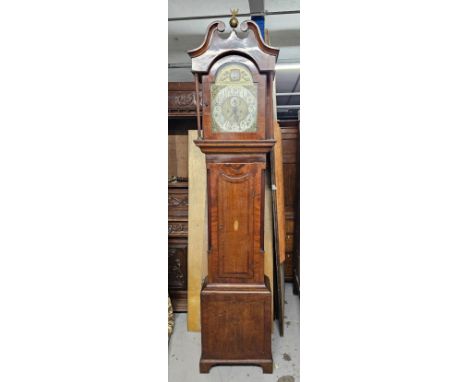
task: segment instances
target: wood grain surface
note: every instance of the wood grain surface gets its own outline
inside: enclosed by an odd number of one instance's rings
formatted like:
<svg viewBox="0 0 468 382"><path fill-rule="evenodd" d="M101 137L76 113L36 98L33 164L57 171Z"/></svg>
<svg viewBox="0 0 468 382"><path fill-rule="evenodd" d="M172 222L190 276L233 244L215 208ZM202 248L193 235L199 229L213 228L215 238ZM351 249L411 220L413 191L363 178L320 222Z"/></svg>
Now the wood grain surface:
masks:
<svg viewBox="0 0 468 382"><path fill-rule="evenodd" d="M207 273L207 220L206 213L207 209L206 200L206 173L205 156L193 142L197 137L197 130L188 131L188 149L189 195L189 224L188 247L188 304L187 329L190 331L201 331L200 318L200 294L202 282Z"/></svg>

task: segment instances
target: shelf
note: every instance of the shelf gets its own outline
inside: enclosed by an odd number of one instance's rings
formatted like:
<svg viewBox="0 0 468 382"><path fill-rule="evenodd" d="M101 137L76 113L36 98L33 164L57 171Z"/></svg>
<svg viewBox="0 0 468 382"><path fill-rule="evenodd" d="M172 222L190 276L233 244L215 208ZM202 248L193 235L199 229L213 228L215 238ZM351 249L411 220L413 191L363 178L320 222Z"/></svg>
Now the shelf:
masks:
<svg viewBox="0 0 468 382"><path fill-rule="evenodd" d="M188 188L188 182L176 182L172 183L168 183L168 187L171 188Z"/></svg>

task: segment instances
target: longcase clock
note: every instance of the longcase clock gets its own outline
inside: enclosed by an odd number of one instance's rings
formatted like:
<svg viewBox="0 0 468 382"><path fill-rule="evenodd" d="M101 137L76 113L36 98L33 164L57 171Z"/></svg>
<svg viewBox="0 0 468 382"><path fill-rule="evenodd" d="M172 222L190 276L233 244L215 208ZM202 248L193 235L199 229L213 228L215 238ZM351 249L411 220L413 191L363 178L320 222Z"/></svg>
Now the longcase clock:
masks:
<svg viewBox="0 0 468 382"><path fill-rule="evenodd" d="M230 24L232 28L230 34L224 34L225 26L221 21L214 22L208 27L204 41L200 47L188 52L192 60L192 70L195 75L197 89L201 89L202 97L198 118L199 126L199 138L194 142L206 155L208 202L208 274L201 291L201 322L202 352L199 371L206 374L212 366L220 364L253 364L261 366L265 373L271 373L273 365L271 347L271 282L264 274L264 227L265 173L267 156L273 147L273 114L272 89L275 65L279 50L266 45L256 24L251 21L244 21L236 31L237 21L233 16Z"/></svg>

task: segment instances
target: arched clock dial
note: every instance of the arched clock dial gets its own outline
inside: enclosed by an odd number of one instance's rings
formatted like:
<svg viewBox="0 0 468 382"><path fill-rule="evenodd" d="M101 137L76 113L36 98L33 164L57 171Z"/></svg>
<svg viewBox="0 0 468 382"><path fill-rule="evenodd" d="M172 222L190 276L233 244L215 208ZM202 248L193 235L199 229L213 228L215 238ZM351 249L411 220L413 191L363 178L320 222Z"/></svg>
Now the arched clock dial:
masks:
<svg viewBox="0 0 468 382"><path fill-rule="evenodd" d="M255 132L257 129L257 89L256 85L253 81L251 73L244 65L238 64L227 64L220 68L215 81L211 88L211 99L213 131L218 132Z"/></svg>

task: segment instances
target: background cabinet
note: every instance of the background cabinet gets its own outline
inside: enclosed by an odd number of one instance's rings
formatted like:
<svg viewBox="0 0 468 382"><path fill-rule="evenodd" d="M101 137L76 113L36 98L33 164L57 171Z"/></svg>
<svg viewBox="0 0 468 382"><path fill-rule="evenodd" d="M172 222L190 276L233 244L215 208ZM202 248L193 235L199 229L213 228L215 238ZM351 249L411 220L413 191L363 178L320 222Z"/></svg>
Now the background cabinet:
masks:
<svg viewBox="0 0 468 382"><path fill-rule="evenodd" d="M187 310L187 285L188 279L187 260L188 238L188 182L176 182L169 185L168 200L169 209L168 230L169 241L168 242L168 282L169 292L173 305L173 311L182 312Z"/></svg>
<svg viewBox="0 0 468 382"><path fill-rule="evenodd" d="M187 312L187 307L188 261L187 257L188 247L188 192L189 188L188 179L188 130L196 129L196 109L195 84L190 82L186 83L177 82L168 84L168 171L168 287L174 311L179 312Z"/></svg>
<svg viewBox="0 0 468 382"><path fill-rule="evenodd" d="M299 212L298 198L299 194L299 121L295 120L279 120L282 135L283 167L284 190L285 198L286 241L286 257L284 265L285 277L285 281L289 282L293 282L295 278L295 270L299 270L298 232Z"/></svg>

